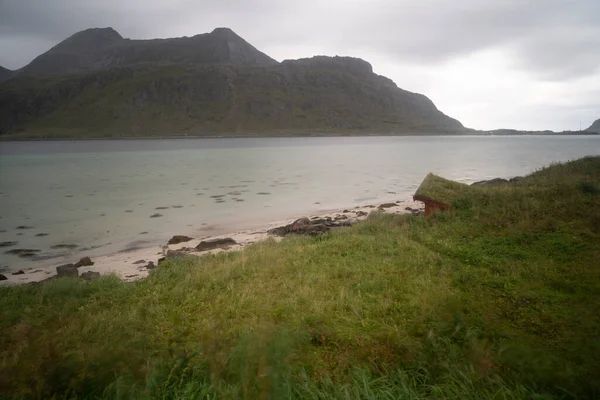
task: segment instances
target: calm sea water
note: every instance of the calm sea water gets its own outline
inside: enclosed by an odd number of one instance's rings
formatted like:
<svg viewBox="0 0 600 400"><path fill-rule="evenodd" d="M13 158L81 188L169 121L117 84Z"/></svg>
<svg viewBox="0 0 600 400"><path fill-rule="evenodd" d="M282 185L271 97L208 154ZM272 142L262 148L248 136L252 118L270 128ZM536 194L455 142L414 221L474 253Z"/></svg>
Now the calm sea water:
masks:
<svg viewBox="0 0 600 400"><path fill-rule="evenodd" d="M509 177L526 174L550 163L600 154L600 136L449 137L282 138L24 142L0 142L0 242L17 240L18 246L0 248L0 268L11 270L39 265L58 264L84 254L94 256L165 242L173 233L200 236L245 229L271 221L320 211L392 200L407 200L429 171L465 183L493 177ZM3 253L11 248L29 248L41 250L38 257L28 260ZM77 245L74 250L52 249L53 245Z"/></svg>

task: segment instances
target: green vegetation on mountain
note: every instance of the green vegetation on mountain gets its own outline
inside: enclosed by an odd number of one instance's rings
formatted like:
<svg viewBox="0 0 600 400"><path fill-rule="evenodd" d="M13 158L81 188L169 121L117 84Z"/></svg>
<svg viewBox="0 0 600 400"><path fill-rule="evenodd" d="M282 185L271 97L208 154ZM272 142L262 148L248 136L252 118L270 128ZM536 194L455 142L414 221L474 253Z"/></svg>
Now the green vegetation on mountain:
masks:
<svg viewBox="0 0 600 400"><path fill-rule="evenodd" d="M211 33L187 38L156 40L126 40L110 27L79 32L39 57L0 85L0 133L11 138L156 136L191 135L240 135L334 133L454 133L464 130L459 122L442 114L426 96L399 89L391 80L373 73L371 65L362 60L345 57L316 57L279 63L258 51L229 29L219 28Z"/></svg>
<svg viewBox="0 0 600 400"><path fill-rule="evenodd" d="M591 132L600 133L600 119L599 119L595 121L594 121L592 125L588 128L585 130Z"/></svg>
<svg viewBox="0 0 600 400"><path fill-rule="evenodd" d="M126 284L110 276L91 283L66 278L33 285L0 288L0 398L108 398L179 399L187 398L444 399L596 399L600 392L600 264L600 157L590 157L543 169L515 183L470 187L463 197L454 200L454 210L429 217L372 214L366 222L317 237L286 237L280 244L267 240L243 251L168 262L142 281Z"/></svg>

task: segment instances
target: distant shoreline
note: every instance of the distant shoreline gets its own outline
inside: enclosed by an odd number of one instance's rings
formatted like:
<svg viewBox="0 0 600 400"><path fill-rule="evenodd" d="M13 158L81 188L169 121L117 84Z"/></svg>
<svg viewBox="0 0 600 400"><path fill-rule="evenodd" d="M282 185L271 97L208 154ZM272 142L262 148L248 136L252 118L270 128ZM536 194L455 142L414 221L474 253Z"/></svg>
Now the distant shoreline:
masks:
<svg viewBox="0 0 600 400"><path fill-rule="evenodd" d="M389 134L381 133L374 134L356 133L328 133L294 134L254 135L250 134L244 135L184 135L162 136L128 136L92 137L11 137L13 135L0 135L0 142L26 142L49 141L84 141L107 140L154 140L177 139L224 139L235 138L239 139L243 138L254 139L277 138L299 138L322 137L404 137L427 136L459 137L466 136L470 137L475 136L487 137L492 136L589 136L600 135L600 133L583 131L574 131L546 133L530 131L519 131L515 133L484 131L479 131L475 132L455 133L393 133Z"/></svg>

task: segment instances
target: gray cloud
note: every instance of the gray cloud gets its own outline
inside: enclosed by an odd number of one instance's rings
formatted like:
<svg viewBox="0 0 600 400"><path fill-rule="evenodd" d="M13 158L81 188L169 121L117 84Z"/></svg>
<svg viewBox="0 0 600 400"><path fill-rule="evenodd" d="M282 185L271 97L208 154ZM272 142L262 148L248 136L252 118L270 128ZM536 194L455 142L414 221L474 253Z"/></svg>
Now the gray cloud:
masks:
<svg viewBox="0 0 600 400"><path fill-rule="evenodd" d="M600 74L600 0L505 0L501 1L463 0L456 2L440 0L306 0L299 2L276 0L54 0L0 0L0 65L12 68L22 67L35 57L75 32L88 28L112 26L125 37L142 38L189 36L210 31L217 26L228 26L260 49L276 59L293 58L317 54L350 55L406 66L444 75L446 66L473 55L492 50L502 52L507 62L500 74L527 74L531 82L562 82L566 85L583 77L594 77ZM417 72L411 76L389 76L401 86L404 80L410 80L412 89L428 88L430 95L436 95L436 89L425 83L420 85L410 79L423 75ZM470 83L485 87L486 81ZM600 83L590 83L600 90ZM589 103L580 107L597 107ZM498 104L507 108L511 104Z"/></svg>

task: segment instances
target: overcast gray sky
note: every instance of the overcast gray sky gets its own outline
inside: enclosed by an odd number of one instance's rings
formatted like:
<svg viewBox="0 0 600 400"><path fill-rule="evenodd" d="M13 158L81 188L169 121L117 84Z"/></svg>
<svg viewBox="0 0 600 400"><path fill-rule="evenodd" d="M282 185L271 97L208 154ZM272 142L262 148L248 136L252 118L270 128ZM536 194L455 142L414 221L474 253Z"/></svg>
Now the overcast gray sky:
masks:
<svg viewBox="0 0 600 400"><path fill-rule="evenodd" d="M580 121L584 128L600 117L600 0L272 0L0 0L0 65L12 69L20 68L51 47L75 32L92 27L113 27L125 37L134 39L191 36L222 26L231 28L260 50L278 60L319 55L347 55L363 58L373 65L375 72L393 79L401 88L425 94L445 113L460 120L466 126L481 129L505 127L521 129L579 129Z"/></svg>

